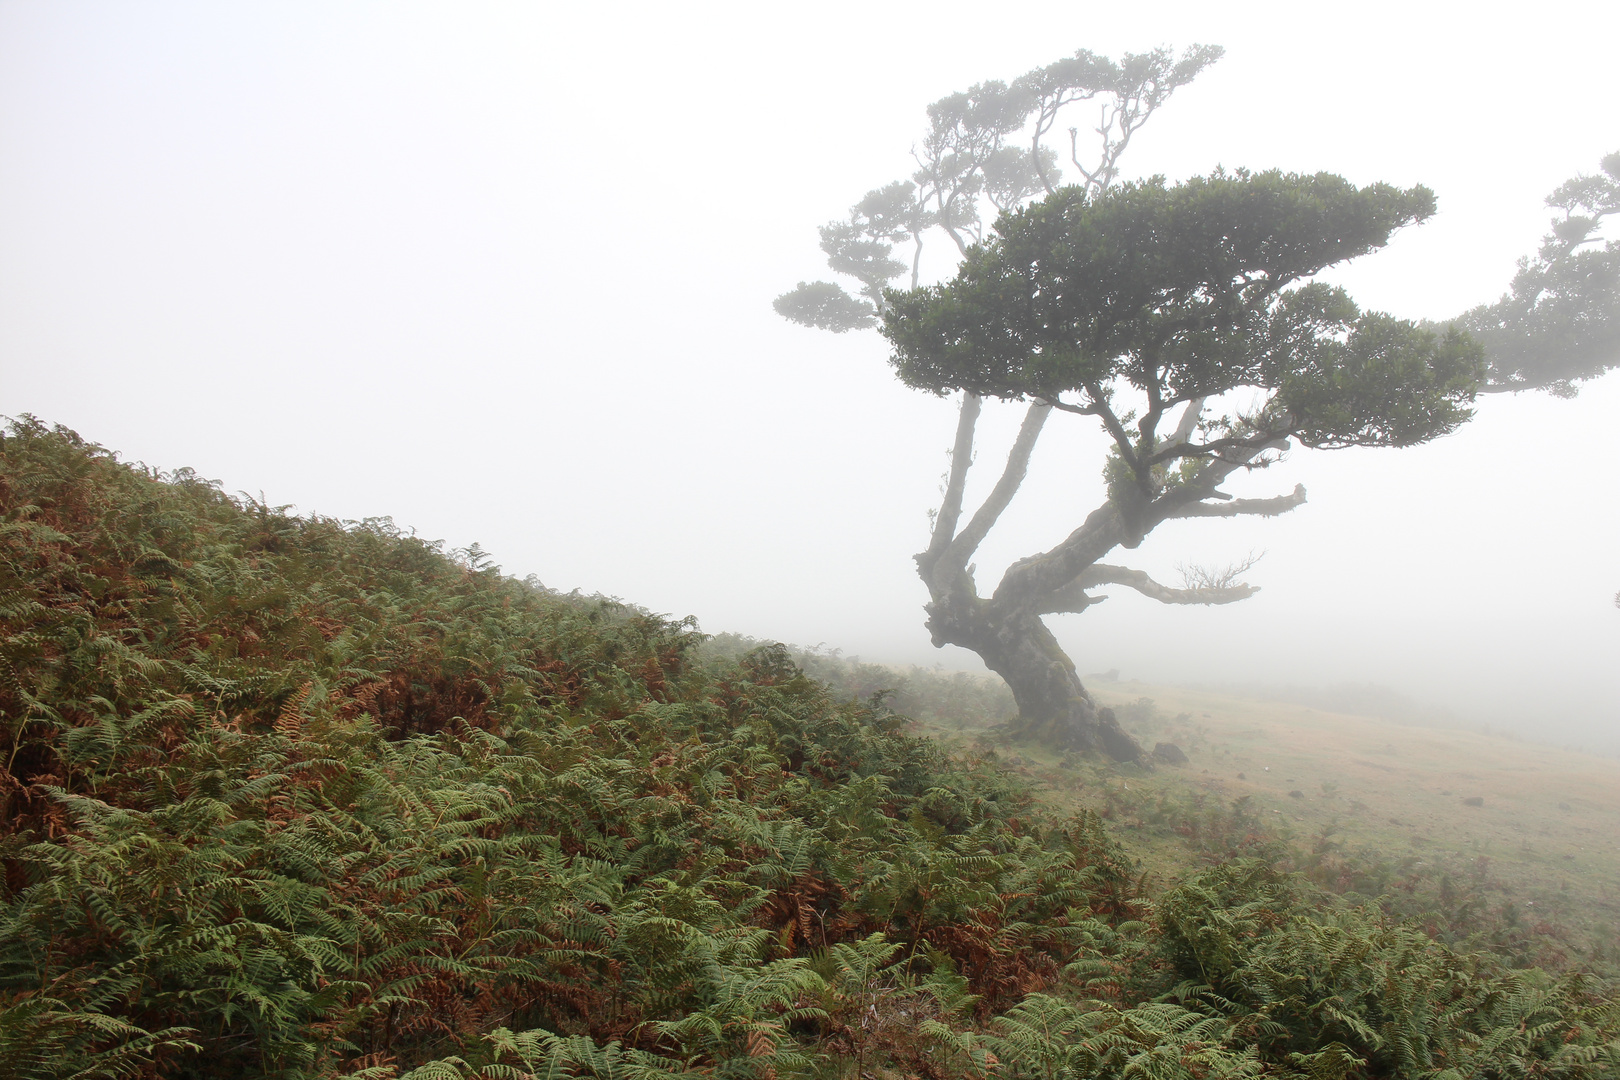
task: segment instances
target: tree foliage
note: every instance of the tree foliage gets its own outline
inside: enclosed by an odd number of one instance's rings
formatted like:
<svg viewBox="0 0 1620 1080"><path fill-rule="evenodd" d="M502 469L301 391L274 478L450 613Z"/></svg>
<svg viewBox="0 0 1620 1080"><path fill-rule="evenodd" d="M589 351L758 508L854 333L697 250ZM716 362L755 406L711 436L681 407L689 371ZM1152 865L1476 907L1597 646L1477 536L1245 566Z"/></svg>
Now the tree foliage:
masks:
<svg viewBox="0 0 1620 1080"><path fill-rule="evenodd" d="M1258 448L1291 436L1313 446L1406 445L1446 433L1465 420L1481 368L1478 348L1455 330L1440 335L1378 313L1362 313L1342 289L1301 282L1337 263L1383 247L1396 229L1433 214L1433 193L1374 185L1359 189L1337 176L1238 172L1169 185L1159 179L1123 185L1097 195L1071 187L999 220L993 240L974 248L952 282L890 295L883 331L894 347L894 366L906 384L939 393L955 390L1007 399L1038 398L1061 408L1104 418L1140 483L1150 483L1153 466ZM1161 445L1157 431L1168 410L1242 389L1269 392L1260 406L1198 420L1205 437ZM1135 432L1125 434L1113 400L1129 391L1141 404Z"/></svg>

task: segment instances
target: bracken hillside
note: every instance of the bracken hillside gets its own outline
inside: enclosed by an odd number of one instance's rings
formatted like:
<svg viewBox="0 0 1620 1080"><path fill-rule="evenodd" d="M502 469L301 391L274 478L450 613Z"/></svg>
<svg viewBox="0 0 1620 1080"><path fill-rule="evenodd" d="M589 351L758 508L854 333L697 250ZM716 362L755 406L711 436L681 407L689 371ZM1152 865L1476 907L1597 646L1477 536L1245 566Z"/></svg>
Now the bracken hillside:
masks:
<svg viewBox="0 0 1620 1080"><path fill-rule="evenodd" d="M692 626L603 600L558 595L502 575L476 550L449 554L382 521L339 522L236 501L195 475L135 468L68 431L24 418L0 442L0 1078L358 1078L943 1077L1620 1077L1620 1014L1614 986L1589 973L1510 969L1492 954L1441 943L1376 907L1338 903L1260 858L1205 866L1151 900L1139 895L1131 859L1092 813L1052 819L993 757L956 757L881 706L846 702L803 674L781 647L717 657Z"/></svg>

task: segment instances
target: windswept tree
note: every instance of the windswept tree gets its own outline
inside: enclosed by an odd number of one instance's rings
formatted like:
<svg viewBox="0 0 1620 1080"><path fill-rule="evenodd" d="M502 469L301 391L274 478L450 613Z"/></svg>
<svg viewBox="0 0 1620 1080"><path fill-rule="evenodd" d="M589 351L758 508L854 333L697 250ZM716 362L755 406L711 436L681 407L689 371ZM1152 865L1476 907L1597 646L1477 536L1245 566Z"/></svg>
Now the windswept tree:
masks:
<svg viewBox="0 0 1620 1080"><path fill-rule="evenodd" d="M947 482L928 548L915 558L930 595L927 624L935 644L966 646L1009 683L1026 730L1066 745L1134 759L1141 749L1089 695L1043 618L1084 611L1099 600L1095 587L1121 584L1167 604L1224 604L1256 591L1225 573L1168 588L1135 569L1103 562L1113 550L1135 548L1159 523L1176 518L1283 514L1304 502L1303 488L1273 498L1237 500L1220 489L1232 473L1271 465L1293 440L1312 447L1407 446L1435 438L1464 423L1485 368L1480 347L1457 328L1427 328L1359 308L1343 290L1311 281L1318 272L1386 245L1394 231L1433 214L1434 197L1426 188L1357 187L1338 177L1218 172L1186 183L1115 183L1120 155L1159 105L1221 54L1196 47L1178 58L1163 50L1113 61L1084 52L1007 84L988 83L934 103L913 179L875 190L821 234L831 267L862 283L857 296L829 283L804 284L777 300L777 311L794 321L836 331L880 324L903 382L962 402ZM1039 436L1054 412L1100 422L1113 444L1103 465L1107 496L1059 545L1015 562L987 597L975 581L974 555L1020 487ZM982 400L1027 402L1025 419L990 496L969 516L963 503ZM1080 128L1069 129L1069 157L1083 182L1060 188L1057 155L1043 144L1062 110L1082 101L1098 109L1092 157L1082 156ZM943 230L963 255L958 275L944 285L919 287L917 256L931 229ZM892 254L901 242L913 243L910 291L886 287L908 268ZM988 238L979 225L984 201L1001 212Z"/></svg>
<svg viewBox="0 0 1620 1080"><path fill-rule="evenodd" d="M1336 176L1239 172L1170 185L1160 180L1120 185L1098 194L1074 186L1000 219L993 239L972 249L955 280L889 296L883 326L900 379L913 387L963 397L949 477L930 543L916 561L931 594L928 625L935 643L969 647L1009 683L1026 724L1059 740L1131 758L1137 747L1093 704L1042 617L1088 609L1100 585L1126 585L1165 603L1229 603L1253 594L1252 586L1217 578L1186 588L1166 588L1142 572L1102 561L1117 548L1131 549L1164 520L1280 514L1304 503L1303 488L1271 498L1235 499L1220 489L1232 473L1266 467L1294 440L1311 447L1409 446L1449 433L1465 420L1484 367L1480 347L1455 328L1437 332L1358 307L1343 290L1309 280L1326 268L1384 246L1395 230L1432 214L1434 198L1425 188L1357 187ZM1037 439L1053 412L1099 421L1113 442L1104 466L1107 499L1056 546L1013 563L988 597L979 594L972 557L1019 488ZM1021 429L991 495L964 524L963 498L981 400L986 397L1030 402Z"/></svg>

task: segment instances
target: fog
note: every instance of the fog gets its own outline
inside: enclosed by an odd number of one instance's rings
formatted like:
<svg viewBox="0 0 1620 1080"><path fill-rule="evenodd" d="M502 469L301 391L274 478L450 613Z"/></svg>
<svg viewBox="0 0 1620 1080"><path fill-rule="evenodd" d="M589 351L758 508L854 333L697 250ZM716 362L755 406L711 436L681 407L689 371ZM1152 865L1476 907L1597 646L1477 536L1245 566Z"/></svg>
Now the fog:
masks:
<svg viewBox="0 0 1620 1080"><path fill-rule="evenodd" d="M769 302L799 281L827 276L815 231L869 189L905 176L928 102L985 79L1007 79L1083 47L1107 54L1201 41L1226 46L1227 58L1176 95L1132 143L1123 173L1186 178L1217 166L1336 171L1358 182L1426 183L1438 193L1440 214L1337 275L1365 307L1439 319L1497 297L1546 228L1545 194L1620 146L1620 95L1606 61L1620 35L1620 9L1605 3L1539 3L1512 17L1453 19L1442 5L1016 5L1000 16L981 4L892 5L83 4L0 2L0 413L32 413L159 468L185 466L270 503L350 520L386 514L426 536L488 548L507 572L698 618L705 629L835 647L873 659L979 668L971 653L929 647L910 555L923 547L954 424L954 404L899 385L875 332L832 336L785 323ZM1172 522L1118 560L1174 581L1178 562L1223 563L1260 550L1254 599L1229 607L1165 607L1120 588L1090 612L1053 621L1080 669L1168 682L1378 683L1529 737L1620 752L1620 499L1611 449L1619 374L1564 402L1543 395L1491 396L1458 434L1414 450L1303 451L1228 488L1238 495L1280 494L1303 482L1310 502L1282 519ZM979 554L980 581L1064 536L1101 498L1101 434L1077 416L1051 422L1023 493ZM1017 422L1017 407L988 408L973 490L982 495Z"/></svg>

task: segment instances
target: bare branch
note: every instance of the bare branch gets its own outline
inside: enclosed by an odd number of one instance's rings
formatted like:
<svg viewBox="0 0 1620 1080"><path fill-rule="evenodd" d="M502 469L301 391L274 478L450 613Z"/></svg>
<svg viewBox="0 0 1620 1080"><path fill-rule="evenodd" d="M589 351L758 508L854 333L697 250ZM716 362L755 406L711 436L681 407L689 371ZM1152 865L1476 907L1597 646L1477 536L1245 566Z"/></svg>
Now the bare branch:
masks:
<svg viewBox="0 0 1620 1080"><path fill-rule="evenodd" d="M1052 406L1042 400L1031 404L1009 455L1002 475L989 496L962 532L951 541L943 556L951 566L963 567L1015 495L1027 473L1029 459L1042 428L1051 411Z"/></svg>
<svg viewBox="0 0 1620 1080"><path fill-rule="evenodd" d="M1266 553L1251 551L1247 556L1223 567L1216 567L1190 563L1177 564L1177 570L1182 575L1183 587L1187 589L1226 589L1238 584L1238 578L1256 565Z"/></svg>
<svg viewBox="0 0 1620 1080"><path fill-rule="evenodd" d="M926 569L938 560L954 539L961 512L966 476L971 466L976 422L980 413L982 400L978 395L968 393L963 396L955 440L951 454L951 465L945 493L935 524L929 547L917 560Z"/></svg>
<svg viewBox="0 0 1620 1080"><path fill-rule="evenodd" d="M1245 599L1259 591L1258 587L1240 583L1231 583L1214 587L1170 588L1155 581L1144 572L1105 564L1095 564L1080 573L1073 584L1085 589L1106 583L1126 586L1162 603L1217 605L1231 603Z"/></svg>
<svg viewBox="0 0 1620 1080"><path fill-rule="evenodd" d="M1166 514L1166 518L1218 517L1233 517L1246 515L1265 516L1277 516L1306 503L1306 491L1303 485L1297 485L1291 494L1271 498L1257 499L1236 499L1215 504L1196 502L1175 509ZM1205 498L1220 497L1214 494Z"/></svg>
<svg viewBox="0 0 1620 1080"><path fill-rule="evenodd" d="M1071 160L1087 182L1087 186L1099 191L1106 187L1107 182L1106 175L1100 182L1098 176L1102 174L1106 164L1106 142L1104 154L1105 161L1095 172L1086 168L1080 161L1078 153L1078 141L1079 131L1078 127L1070 127L1069 131L1071 147ZM1104 106L1104 115L1106 115L1106 106Z"/></svg>

